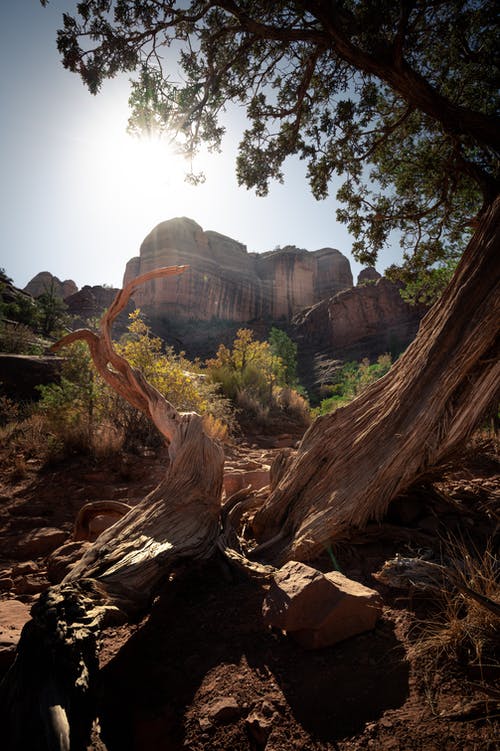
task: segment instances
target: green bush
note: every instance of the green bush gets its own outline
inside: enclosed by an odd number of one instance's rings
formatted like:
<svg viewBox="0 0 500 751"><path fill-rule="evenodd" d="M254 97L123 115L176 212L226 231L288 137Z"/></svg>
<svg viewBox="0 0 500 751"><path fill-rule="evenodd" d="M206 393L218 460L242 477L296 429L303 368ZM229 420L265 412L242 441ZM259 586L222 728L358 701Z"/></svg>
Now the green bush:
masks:
<svg viewBox="0 0 500 751"><path fill-rule="evenodd" d="M327 414L347 404L359 395L370 385L388 372L392 364L391 354L384 354L379 356L375 363L371 364L367 358L359 362L351 361L342 366L337 373L336 381L327 388L332 394L321 401L320 405L312 411L314 417Z"/></svg>
<svg viewBox="0 0 500 751"><path fill-rule="evenodd" d="M86 345L79 341L66 349L60 383L39 387L41 394L38 410L45 418L50 439L61 449L62 454L72 452L109 453L120 448L135 449L144 446L158 446L163 442L163 438L149 419L106 385L95 369ZM231 427L233 416L228 400L219 395L216 388L200 371L199 365L189 362L182 354L177 356L169 346L164 353L162 340L151 336L137 309L132 315L127 334L120 343L115 344L116 351L124 357L132 367L140 369L149 382L154 386L180 411L192 411L211 416L209 423L211 431L219 436L226 434Z"/></svg>
<svg viewBox="0 0 500 751"><path fill-rule="evenodd" d="M297 386L296 371L296 346L285 333L277 329L272 329L269 341L256 341L251 330L241 328L238 332L231 349L221 343L215 357L206 362L208 376L213 383L218 385L226 397L230 399L245 417L249 417L261 424L265 424L273 413L286 410L293 417L294 409L291 405L297 405L297 417L300 422L304 422L304 413L309 411L305 397L295 398L290 395L292 391L296 393L292 386Z"/></svg>

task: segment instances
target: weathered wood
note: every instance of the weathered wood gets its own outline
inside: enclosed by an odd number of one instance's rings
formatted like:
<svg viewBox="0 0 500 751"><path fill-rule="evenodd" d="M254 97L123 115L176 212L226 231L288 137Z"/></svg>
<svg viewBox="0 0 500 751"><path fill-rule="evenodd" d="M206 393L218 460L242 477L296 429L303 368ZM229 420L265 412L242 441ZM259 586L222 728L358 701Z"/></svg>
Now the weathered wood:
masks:
<svg viewBox="0 0 500 751"><path fill-rule="evenodd" d="M500 201L500 197L490 208L468 246L453 278L443 296L422 321L417 337L388 373L349 405L315 421L302 440L297 455L254 519L254 532L259 540L268 543L255 551L276 563L314 558L331 542L348 539L354 530L383 517L391 501L432 466L441 461L465 441L500 395Z"/></svg>
<svg viewBox="0 0 500 751"><path fill-rule="evenodd" d="M48 589L32 609L32 618L23 631L17 657L0 690L0 707L3 748L8 751L53 749L79 751L87 747L95 716L92 687L97 671L98 637L103 624L111 618L127 618L148 606L159 584L181 561L207 559L217 550L224 456L222 448L204 433L202 417L194 413L180 413L112 348L111 323L126 304L137 285L149 279L183 272L186 267L174 267L150 272L133 281L121 291L101 321L100 335L85 329L71 333L55 345L55 349L78 340L87 341L97 370L109 385L152 420L168 444L169 462L164 478L158 487L110 528L104 531L60 584Z"/></svg>
<svg viewBox="0 0 500 751"><path fill-rule="evenodd" d="M132 507L128 504L114 500L102 500L88 503L81 507L77 514L74 524L73 535L73 540L77 541L82 540L90 540L92 537L92 526L95 519L99 517L107 517L116 521L130 511Z"/></svg>

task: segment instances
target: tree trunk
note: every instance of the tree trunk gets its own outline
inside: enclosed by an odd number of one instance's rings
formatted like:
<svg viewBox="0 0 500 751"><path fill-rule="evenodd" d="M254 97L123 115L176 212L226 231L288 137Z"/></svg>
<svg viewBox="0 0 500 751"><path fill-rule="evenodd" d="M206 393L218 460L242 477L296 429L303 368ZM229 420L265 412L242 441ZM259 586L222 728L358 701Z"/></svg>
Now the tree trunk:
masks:
<svg viewBox="0 0 500 751"><path fill-rule="evenodd" d="M2 747L8 751L82 750L87 748L96 714L92 689L98 669L98 637L103 624L113 618L126 619L148 605L158 585L180 562L208 558L217 550L224 456L222 448L204 433L202 419L198 414L181 414L135 370L113 350L110 335L111 322L123 308L137 285L151 278L183 272L183 266L149 272L130 283L119 294L103 318L99 337L88 330L73 332L58 343L57 348L81 338L88 342L95 365L103 378L132 404L146 413L168 441L170 462L164 479L146 498L101 535L61 583L48 589L32 607L32 619L23 629L16 660L0 688L0 726L2 730Z"/></svg>
<svg viewBox="0 0 500 751"><path fill-rule="evenodd" d="M500 198L496 198L470 242L452 280L441 299L424 318L416 338L386 376L375 383L349 405L315 421L302 440L297 456L254 519L254 533L263 544L254 550L252 558L264 555L275 563L313 558L332 542L349 539L354 529L362 527L370 520L380 520L393 499L427 470L448 455L468 437L500 395L499 325L500 319Z"/></svg>

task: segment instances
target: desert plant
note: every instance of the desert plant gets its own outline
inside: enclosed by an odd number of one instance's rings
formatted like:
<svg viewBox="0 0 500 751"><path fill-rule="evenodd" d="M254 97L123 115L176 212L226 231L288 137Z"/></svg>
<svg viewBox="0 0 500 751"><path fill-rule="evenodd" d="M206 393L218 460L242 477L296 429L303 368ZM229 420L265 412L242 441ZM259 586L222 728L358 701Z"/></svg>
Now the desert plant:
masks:
<svg viewBox="0 0 500 751"><path fill-rule="evenodd" d="M11 421L0 427L0 444L3 448L2 457L2 463L5 469L15 469L16 463L22 456L22 460L33 458L45 461L52 452L54 445L54 436L49 433L47 422L42 414L32 414L22 418Z"/></svg>
<svg viewBox="0 0 500 751"><path fill-rule="evenodd" d="M98 403L100 387L86 347L81 343L75 343L68 348L62 367L60 382L38 386L41 398L38 404L38 412L44 416L49 432L53 437L53 442L69 453L91 452L93 434L98 417Z"/></svg>
<svg viewBox="0 0 500 751"><path fill-rule="evenodd" d="M269 341L256 341L252 331L248 329L239 329L231 349L221 343L215 357L206 362L208 377L213 383L218 385L226 397L230 399L238 409L243 420L250 419L259 424L265 425L273 413L280 410L287 410L289 415L306 424L309 419L305 417L308 407L307 400L290 387L296 383L296 346L283 331L273 328ZM294 399L297 410L293 410L291 406Z"/></svg>
<svg viewBox="0 0 500 751"><path fill-rule="evenodd" d="M288 386L296 389L298 385L297 372L297 344L282 330L272 326L269 335L269 343L273 357L277 358L276 369L277 381L279 385Z"/></svg>
<svg viewBox="0 0 500 751"><path fill-rule="evenodd" d="M4 321L0 323L0 351L11 354L28 354L33 355L41 353L42 349L36 340L36 336L30 327L22 323Z"/></svg>
<svg viewBox="0 0 500 751"><path fill-rule="evenodd" d="M327 387L332 395L322 400L319 406L313 410L313 415L317 416L327 414L342 406L347 404L359 395L370 385L388 372L392 364L391 355L386 353L378 357L376 362L371 364L368 358L364 358L360 363L354 361L346 363L338 370L335 382Z"/></svg>
<svg viewBox="0 0 500 751"><path fill-rule="evenodd" d="M123 448L136 450L144 446L156 448L163 443L163 439L149 419L108 387L96 372L85 344L78 342L67 347L60 382L39 387L42 396L37 409L43 415L53 442L54 454L79 453L108 454ZM162 340L151 335L138 309L131 314L127 335L116 346L118 353L125 357L132 367L140 369L143 374L160 392L179 405L183 410L213 415L214 422L219 421L218 433L229 433L232 425L232 411L227 400L218 394L216 387L203 376L197 365L189 362L183 354L177 355L169 346L165 350Z"/></svg>
<svg viewBox="0 0 500 751"><path fill-rule="evenodd" d="M446 562L443 583L435 599L438 609L431 619L417 624L410 655L431 668L444 662L451 662L461 667L474 666L481 668L486 665L494 666L500 671L500 662L498 658L498 645L500 638L500 568L493 541L489 541L482 549L464 539L450 539L446 541L443 555Z"/></svg>

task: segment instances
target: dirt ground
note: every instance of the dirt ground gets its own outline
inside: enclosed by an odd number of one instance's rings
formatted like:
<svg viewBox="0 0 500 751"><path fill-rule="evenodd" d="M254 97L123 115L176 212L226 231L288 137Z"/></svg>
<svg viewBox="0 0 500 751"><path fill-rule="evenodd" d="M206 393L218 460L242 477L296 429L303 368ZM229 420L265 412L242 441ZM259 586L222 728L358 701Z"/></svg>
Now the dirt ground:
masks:
<svg viewBox="0 0 500 751"><path fill-rule="evenodd" d="M500 461L491 444L469 450L430 483L413 488L407 497L393 507L386 525L372 527L364 544L340 547L335 553L343 573L378 590L384 599L383 615L374 631L317 651L306 651L285 635L265 628L260 613L266 585L234 571L222 558L183 573L159 592L150 612L138 622L105 630L102 647L99 700L102 737L109 751L355 751L363 749L403 751L492 751L499 748L498 701L485 706L484 683L500 694L500 671L496 662L479 674L477 668L462 669L450 663L427 670L410 656L417 618L432 617L436 609L431 597L404 589L392 589L371 577L396 552L407 555L419 550L440 549L444 531L471 536L480 546L497 531L500 514ZM162 457L150 453L145 456L123 456L100 462L77 458L44 470L33 460L21 477L4 467L0 482L0 596L30 603L47 584L46 555L23 557L21 543L30 530L48 527L63 530L70 537L76 512L90 500L113 499L136 503L158 482L162 473ZM254 438L230 450L232 466L242 459L268 463L275 451L271 440ZM333 566L327 553L313 564L327 571ZM408 509L419 509L408 522Z"/></svg>

